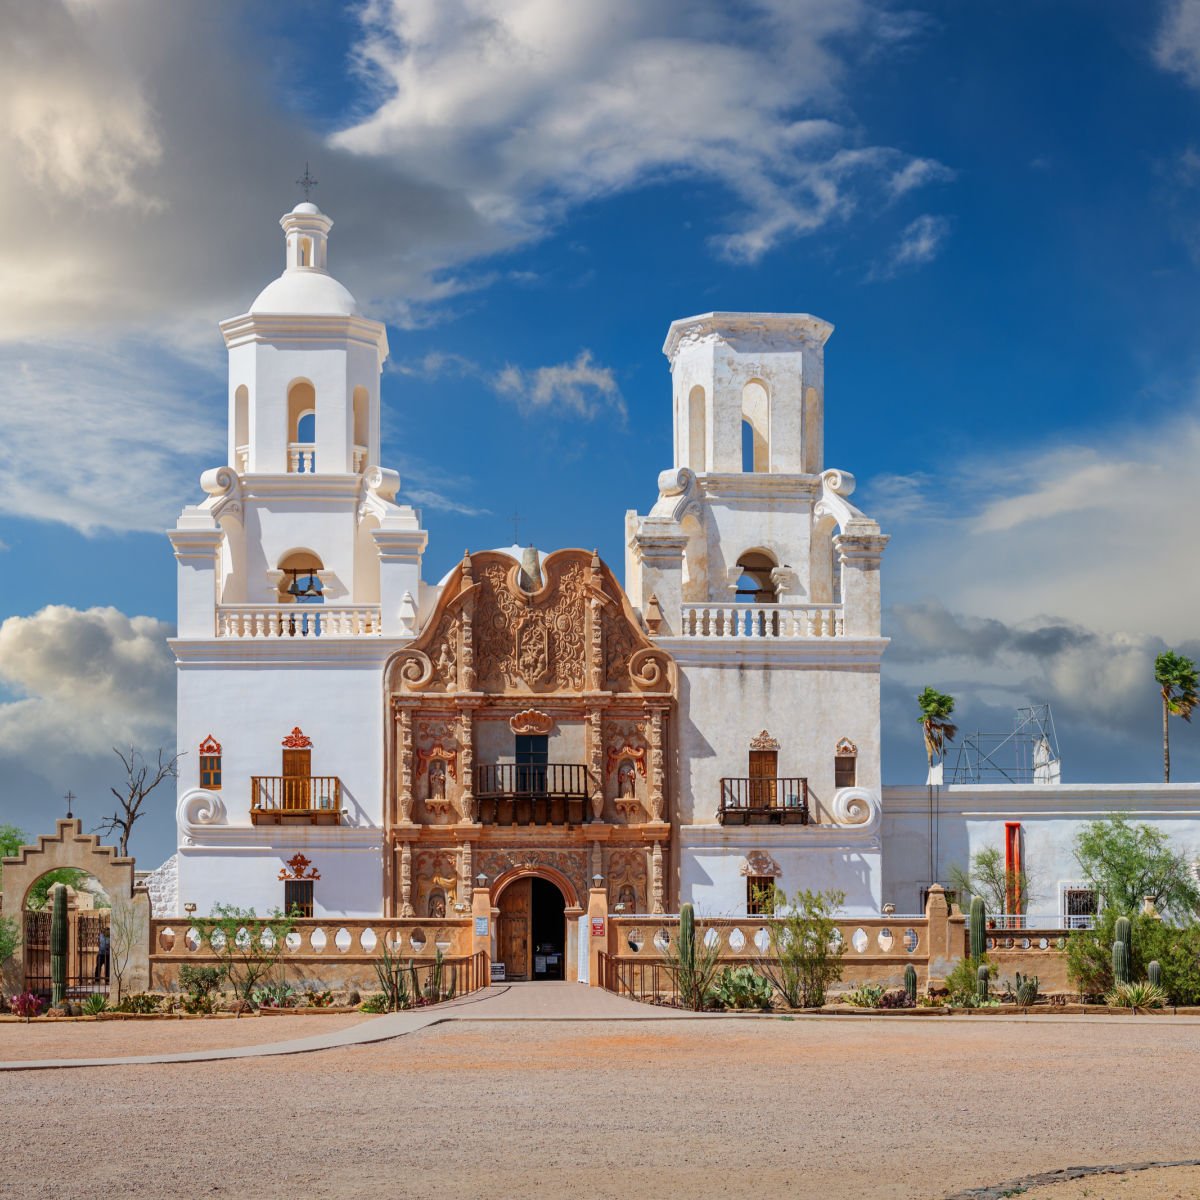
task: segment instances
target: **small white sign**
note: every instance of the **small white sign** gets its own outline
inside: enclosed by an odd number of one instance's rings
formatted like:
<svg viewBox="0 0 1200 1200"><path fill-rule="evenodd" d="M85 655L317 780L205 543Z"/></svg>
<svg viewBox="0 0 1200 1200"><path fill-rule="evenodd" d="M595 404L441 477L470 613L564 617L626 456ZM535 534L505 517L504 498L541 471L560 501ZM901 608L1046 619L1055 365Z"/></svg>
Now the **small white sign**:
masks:
<svg viewBox="0 0 1200 1200"><path fill-rule="evenodd" d="M487 937L489 933L489 918L485 915L479 915L474 918L474 932L476 937Z"/></svg>
<svg viewBox="0 0 1200 1200"><path fill-rule="evenodd" d="M491 979L493 982L500 981L506 981L506 964L503 962L493 962L491 965Z"/></svg>

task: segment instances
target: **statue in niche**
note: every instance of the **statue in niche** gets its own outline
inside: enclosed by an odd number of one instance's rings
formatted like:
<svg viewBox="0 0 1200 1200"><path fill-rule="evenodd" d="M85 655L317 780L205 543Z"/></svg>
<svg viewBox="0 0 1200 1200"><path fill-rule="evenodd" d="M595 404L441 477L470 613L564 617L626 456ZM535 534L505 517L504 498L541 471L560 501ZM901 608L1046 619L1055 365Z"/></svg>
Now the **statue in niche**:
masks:
<svg viewBox="0 0 1200 1200"><path fill-rule="evenodd" d="M446 800L446 764L443 759L435 758L430 763L428 770L428 796L430 800L439 801Z"/></svg>
<svg viewBox="0 0 1200 1200"><path fill-rule="evenodd" d="M618 791L618 799L636 799L635 785L636 781L636 771L633 763L626 758L620 764L617 775Z"/></svg>
<svg viewBox="0 0 1200 1200"><path fill-rule="evenodd" d="M428 916L431 918L444 919L446 915L446 896L444 891L440 889L435 889L430 895L428 905Z"/></svg>
<svg viewBox="0 0 1200 1200"><path fill-rule="evenodd" d="M624 912L637 912L637 901L636 892L632 884L625 884L620 887L618 895L618 906L623 906Z"/></svg>

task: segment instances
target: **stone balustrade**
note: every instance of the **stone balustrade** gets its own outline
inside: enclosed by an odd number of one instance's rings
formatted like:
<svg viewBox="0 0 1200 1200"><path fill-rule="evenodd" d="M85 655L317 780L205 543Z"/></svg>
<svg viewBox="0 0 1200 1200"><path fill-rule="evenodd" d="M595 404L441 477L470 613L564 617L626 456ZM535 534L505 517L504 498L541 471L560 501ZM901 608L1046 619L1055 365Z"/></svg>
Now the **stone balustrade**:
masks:
<svg viewBox="0 0 1200 1200"><path fill-rule="evenodd" d="M739 639L791 639L844 636L843 610L841 605L731 604L689 604L682 605L679 637L709 639L732 638Z"/></svg>
<svg viewBox="0 0 1200 1200"><path fill-rule="evenodd" d="M217 637L246 638L322 637L356 637L379 636L381 632L381 618L379 606L338 606L319 604L247 604L217 606L216 633Z"/></svg>
<svg viewBox="0 0 1200 1200"><path fill-rule="evenodd" d="M311 473L315 471L315 443L306 443L293 442L288 444L288 473Z"/></svg>

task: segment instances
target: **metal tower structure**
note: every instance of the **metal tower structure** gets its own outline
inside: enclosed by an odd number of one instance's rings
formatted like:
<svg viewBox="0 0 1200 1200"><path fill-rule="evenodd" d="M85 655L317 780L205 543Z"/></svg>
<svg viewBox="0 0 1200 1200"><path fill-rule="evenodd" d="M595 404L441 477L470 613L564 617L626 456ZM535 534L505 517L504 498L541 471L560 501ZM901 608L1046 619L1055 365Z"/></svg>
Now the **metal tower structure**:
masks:
<svg viewBox="0 0 1200 1200"><path fill-rule="evenodd" d="M1012 731L1003 732L977 732L964 736L956 749L956 757L948 773L947 783L954 784L1014 783L1019 784L1048 784L1061 782L1061 762L1050 704L1044 703L1017 708Z"/></svg>

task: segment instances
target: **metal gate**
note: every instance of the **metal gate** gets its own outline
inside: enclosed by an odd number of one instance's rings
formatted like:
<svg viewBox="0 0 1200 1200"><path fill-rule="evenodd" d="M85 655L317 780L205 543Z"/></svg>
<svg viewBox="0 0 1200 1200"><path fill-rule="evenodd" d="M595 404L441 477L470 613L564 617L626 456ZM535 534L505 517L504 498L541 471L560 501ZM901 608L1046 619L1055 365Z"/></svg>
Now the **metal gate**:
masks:
<svg viewBox="0 0 1200 1200"><path fill-rule="evenodd" d="M109 990L108 964L98 962L100 935L109 931L109 913L103 910L96 912L68 913L67 998L75 999L94 993L107 994ZM51 912L27 910L24 915L24 943L25 989L49 1001L52 993L51 957Z"/></svg>

